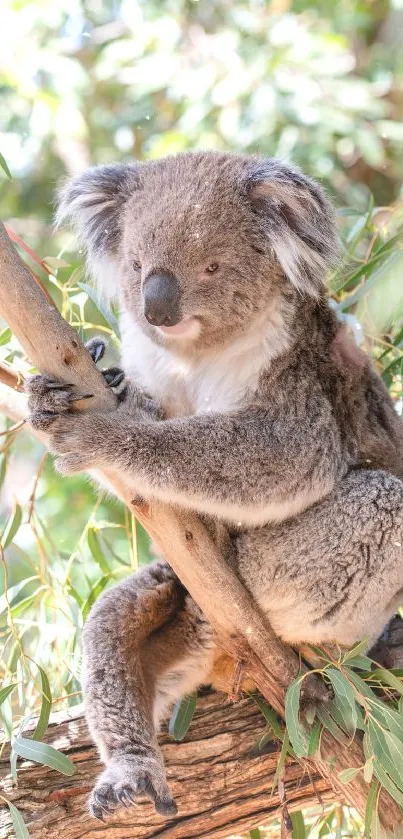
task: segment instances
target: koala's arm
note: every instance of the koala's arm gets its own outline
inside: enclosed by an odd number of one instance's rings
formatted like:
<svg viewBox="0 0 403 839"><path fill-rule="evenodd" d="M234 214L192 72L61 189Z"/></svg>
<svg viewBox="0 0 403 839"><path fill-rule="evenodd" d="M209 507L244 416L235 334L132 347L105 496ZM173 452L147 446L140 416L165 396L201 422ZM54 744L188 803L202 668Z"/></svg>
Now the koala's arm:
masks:
<svg viewBox="0 0 403 839"><path fill-rule="evenodd" d="M345 471L339 432L326 402L318 406L317 394L312 394L312 406L305 402L303 411L277 410L274 416L262 408L249 409L234 415L214 413L197 415L183 418L149 421L133 417L125 403L112 412L103 414L66 412L59 415L50 426L52 451L62 456L57 465L65 473L92 468L112 468L126 474L140 494L194 509L227 520L258 524L271 519L283 518L297 513L327 494Z"/></svg>

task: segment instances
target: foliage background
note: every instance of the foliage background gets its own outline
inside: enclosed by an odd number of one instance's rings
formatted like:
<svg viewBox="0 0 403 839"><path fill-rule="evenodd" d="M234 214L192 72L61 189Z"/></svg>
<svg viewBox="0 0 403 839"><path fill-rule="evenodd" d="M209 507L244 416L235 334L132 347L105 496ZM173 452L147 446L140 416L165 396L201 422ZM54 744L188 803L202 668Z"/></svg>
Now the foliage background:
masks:
<svg viewBox="0 0 403 839"><path fill-rule="evenodd" d="M323 182L336 201L344 244L343 266L330 280L336 306L378 364L400 408L402 382L403 260L399 242L403 156L403 5L402 0L272 0L143 0L3 0L0 9L0 147L14 178L0 180L0 216L47 264L42 266L25 256L68 318L86 338L100 330L111 335L112 355L119 347L109 323L79 283L85 280L70 236L52 233L52 204L57 181L91 164L130 158L148 158L192 148L235 149L290 158ZM36 663L47 672L54 702L80 702L80 632L89 608L104 587L150 558L146 536L115 501L99 496L84 477L60 480L40 445L21 431L0 437L0 531L3 535L1 582L9 597L0 599L0 625L5 683L18 680L18 688L1 707L3 724L7 731L41 706L43 686ZM26 373L28 365L4 324L0 326L0 357ZM340 836L360 830L351 819L337 811L321 835ZM317 824L310 835L318 835L322 825Z"/></svg>

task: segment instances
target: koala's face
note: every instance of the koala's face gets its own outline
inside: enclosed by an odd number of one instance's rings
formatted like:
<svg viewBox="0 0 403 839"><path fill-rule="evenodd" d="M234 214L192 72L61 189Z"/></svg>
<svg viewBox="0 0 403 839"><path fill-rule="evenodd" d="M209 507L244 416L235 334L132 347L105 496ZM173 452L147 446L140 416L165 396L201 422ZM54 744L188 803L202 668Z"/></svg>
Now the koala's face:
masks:
<svg viewBox="0 0 403 839"><path fill-rule="evenodd" d="M190 153L147 163L97 167L84 174L64 188L60 209L61 217L69 215L77 225L88 254L89 265L96 278L100 277L110 296L118 295L126 310L154 340L174 348L188 346L199 349L225 343L255 327L259 319L280 305L283 298L300 292L317 296L321 292L326 264L333 257L336 247L332 213L320 188L296 170L276 161L222 153ZM120 283L116 290L116 275Z"/></svg>

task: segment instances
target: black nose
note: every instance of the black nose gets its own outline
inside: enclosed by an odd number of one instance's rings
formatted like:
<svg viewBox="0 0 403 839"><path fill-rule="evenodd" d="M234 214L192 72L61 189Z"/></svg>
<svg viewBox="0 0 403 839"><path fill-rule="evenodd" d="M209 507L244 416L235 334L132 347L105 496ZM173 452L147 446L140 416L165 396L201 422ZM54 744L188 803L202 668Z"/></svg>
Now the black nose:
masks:
<svg viewBox="0 0 403 839"><path fill-rule="evenodd" d="M178 323L181 318L179 305L180 295L179 285L176 279L173 275L166 273L150 274L144 282L142 294L143 294L144 314L149 323L156 326L172 326Z"/></svg>

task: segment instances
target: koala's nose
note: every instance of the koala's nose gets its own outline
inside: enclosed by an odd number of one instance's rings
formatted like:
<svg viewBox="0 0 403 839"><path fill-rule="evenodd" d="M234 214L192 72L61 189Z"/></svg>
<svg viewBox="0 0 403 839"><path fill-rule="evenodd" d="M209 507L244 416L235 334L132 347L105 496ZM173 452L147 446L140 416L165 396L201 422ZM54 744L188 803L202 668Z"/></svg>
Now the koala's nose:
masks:
<svg viewBox="0 0 403 839"><path fill-rule="evenodd" d="M181 319L179 303L180 299L180 292L178 283L176 279L173 275L166 273L150 274L145 280L142 291L144 308L144 314L149 323L156 326L172 326L178 323Z"/></svg>

